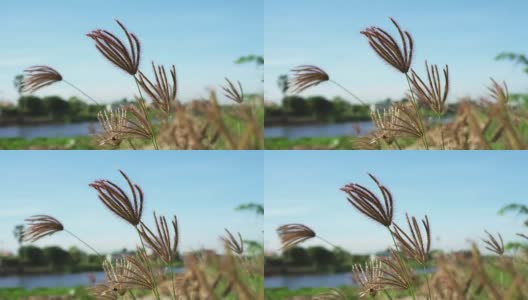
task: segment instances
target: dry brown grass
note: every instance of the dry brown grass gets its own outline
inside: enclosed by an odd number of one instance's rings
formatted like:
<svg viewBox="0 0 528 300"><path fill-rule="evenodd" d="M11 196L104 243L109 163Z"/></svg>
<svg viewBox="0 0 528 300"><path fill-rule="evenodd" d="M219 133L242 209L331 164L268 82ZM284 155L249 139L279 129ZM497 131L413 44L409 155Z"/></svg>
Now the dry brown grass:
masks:
<svg viewBox="0 0 528 300"><path fill-rule="evenodd" d="M238 234L238 240L227 230L227 237L220 238L226 252L221 256L211 251L200 251L186 255L184 261L184 270L181 274L172 271L178 255L179 233L176 215L172 220L172 233L164 216L159 216L154 213L155 231L145 223L142 215L144 198L143 190L136 184L134 184L124 172L120 171L128 187L131 191L131 196L127 195L119 185L108 180L98 180L91 184L107 209L130 225L137 234L141 245L134 254L111 260L104 260L103 267L106 276L105 281L91 287L91 292L96 299L143 299L136 293L147 291L149 299L198 300L218 300L225 299L264 300L263 269L263 258L261 254L249 254L244 251L242 235ZM56 219L47 215L28 217L29 228L23 233L26 241L35 241L49 235L65 231L92 249L97 255L101 255L88 244L69 231Z"/></svg>
<svg viewBox="0 0 528 300"><path fill-rule="evenodd" d="M393 36L387 31L379 27L371 26L362 31L374 53L385 63L402 73L407 83L406 87L408 94L406 101L398 102L386 109L371 111L371 117L376 128L373 132L356 140L352 148L366 150L389 149L399 150L403 149L439 149L446 150L495 149L527 149L528 140L523 139L520 124L528 121L528 116L509 104L509 96L506 85L502 85L493 80L489 89L491 99L484 99L480 104L460 99L459 109L449 123L443 123L447 113L447 102L451 84L450 80L449 67L445 66L441 73L437 65L425 62L425 76L420 76L418 71L413 68L413 53L415 45L412 35L391 18L391 21L397 29L397 35ZM333 82L363 105L364 101L338 83L329 79L329 74L315 66L300 66L293 70L293 93L299 92L326 81ZM408 137L417 140L409 145ZM305 72L295 72L300 70Z"/></svg>
<svg viewBox="0 0 528 300"><path fill-rule="evenodd" d="M213 91L208 99L202 100L207 107L205 112L196 111L192 104L183 104L177 96L178 87L176 68L173 64L168 76L164 66L152 64L153 77L149 78L141 69L141 44L139 38L128 30L121 21L115 20L124 33L125 39L121 40L117 35L107 30L97 29L87 34L95 43L96 48L106 60L129 75L133 81L139 95L133 103L99 113L99 118L103 131L95 136L96 144L103 149L179 149L185 150L204 149L264 149L262 96L245 96L240 81L236 85L226 78L227 86L223 87L226 97L234 101L232 105L220 106ZM34 92L46 86L62 81L68 84L96 103L94 99L76 86L64 80L59 72L48 66L35 66L27 69L23 85L25 91Z"/></svg>

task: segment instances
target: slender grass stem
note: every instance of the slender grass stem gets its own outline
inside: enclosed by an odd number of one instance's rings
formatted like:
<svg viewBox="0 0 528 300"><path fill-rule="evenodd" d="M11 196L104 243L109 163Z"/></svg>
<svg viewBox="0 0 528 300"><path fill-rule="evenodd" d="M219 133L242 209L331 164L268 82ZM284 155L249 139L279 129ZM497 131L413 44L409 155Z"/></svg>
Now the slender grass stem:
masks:
<svg viewBox="0 0 528 300"><path fill-rule="evenodd" d="M387 290L383 290L383 292L388 299L391 300L393 299Z"/></svg>
<svg viewBox="0 0 528 300"><path fill-rule="evenodd" d="M316 237L322 241L326 243L334 248L338 248L336 245L321 237L317 235Z"/></svg>
<svg viewBox="0 0 528 300"><path fill-rule="evenodd" d="M156 150L160 150L159 149L156 138L154 133L152 121L150 119L146 106L146 102L142 94L138 81L136 77L134 77L137 89L140 95L142 101L141 101L140 105L147 120L149 125L149 130L151 135L151 139L154 147Z"/></svg>
<svg viewBox="0 0 528 300"><path fill-rule="evenodd" d="M411 95L412 100L411 101L415 110L416 111L419 122L420 130L422 135L422 139L424 146L427 151L429 148L425 132L425 127L424 127L422 118L417 101L410 83L410 81L409 77L406 73L405 75L407 82Z"/></svg>
<svg viewBox="0 0 528 300"><path fill-rule="evenodd" d="M132 141L130 138L128 139L127 140L130 146L133 150L136 150L136 148L132 142Z"/></svg>
<svg viewBox="0 0 528 300"><path fill-rule="evenodd" d="M63 230L66 232L85 245L95 253L99 256L103 257L101 256L104 256L101 254L87 243L81 239L76 235L70 231L65 229Z"/></svg>
<svg viewBox="0 0 528 300"><path fill-rule="evenodd" d="M151 274L154 285L154 287L153 291L157 300L161 300L159 293L157 284L155 276L153 270L153 268L149 260L147 260L147 265ZM146 248L140 233L138 226L135 226L135 228L138 234L142 247L142 249L145 253L146 255Z"/></svg>
<svg viewBox="0 0 528 300"><path fill-rule="evenodd" d="M389 229L390 234L397 252L397 256L400 261L401 264L406 264L400 252L399 246L398 245L394 237L393 231L388 228L386 229ZM409 282L410 286L410 292L413 299L414 300L416 300L416 296L414 286L412 283L411 276L408 272L408 268L405 268L405 275L407 278Z"/></svg>
<svg viewBox="0 0 528 300"><path fill-rule="evenodd" d="M63 79L62 81L78 91L85 96L95 103L96 105L100 105L97 101L82 90L70 82L66 80Z"/></svg>
<svg viewBox="0 0 528 300"><path fill-rule="evenodd" d="M128 292L130 296L133 300L136 300L136 297L135 296L131 290L128 290Z"/></svg>
<svg viewBox="0 0 528 300"><path fill-rule="evenodd" d="M364 101L349 90L337 82L333 80L329 80L329 82L331 82L342 89L343 90L350 95L355 99L361 103L361 104L366 106L367 105Z"/></svg>
<svg viewBox="0 0 528 300"><path fill-rule="evenodd" d="M428 291L429 298L427 299L431 300L433 299L432 296L429 280L429 277L427 273L426 274L426 270L425 265L423 265L423 269L426 279Z"/></svg>
<svg viewBox="0 0 528 300"><path fill-rule="evenodd" d="M437 115L437 124L439 125L441 138L442 150L445 150L444 135L443 130L443 126L442 122L441 115L439 112Z"/></svg>

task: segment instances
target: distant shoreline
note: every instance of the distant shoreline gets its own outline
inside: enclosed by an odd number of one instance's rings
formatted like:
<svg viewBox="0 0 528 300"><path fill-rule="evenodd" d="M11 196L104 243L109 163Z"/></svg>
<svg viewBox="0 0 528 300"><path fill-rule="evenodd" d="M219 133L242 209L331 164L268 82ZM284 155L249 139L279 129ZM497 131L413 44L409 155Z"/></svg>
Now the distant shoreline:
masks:
<svg viewBox="0 0 528 300"><path fill-rule="evenodd" d="M288 126L316 125L335 124L345 123L350 122L360 122L371 121L370 117L352 118L348 118L337 120L332 120L322 121L317 119L313 117L291 117L286 116L282 117L266 117L264 121L264 126L269 128L273 127Z"/></svg>
<svg viewBox="0 0 528 300"><path fill-rule="evenodd" d="M97 121L97 117L90 117L82 118L71 120L55 120L48 117L29 117L31 118L23 117L11 117L7 118L3 117L0 117L0 127L21 126L49 125L71 124L75 123L92 122Z"/></svg>

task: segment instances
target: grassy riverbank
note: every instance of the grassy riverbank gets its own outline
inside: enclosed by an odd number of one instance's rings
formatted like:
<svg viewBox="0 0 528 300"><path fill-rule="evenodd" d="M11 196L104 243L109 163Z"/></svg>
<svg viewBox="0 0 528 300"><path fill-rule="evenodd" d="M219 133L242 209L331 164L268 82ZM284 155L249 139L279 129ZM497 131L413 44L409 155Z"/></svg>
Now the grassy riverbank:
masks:
<svg viewBox="0 0 528 300"><path fill-rule="evenodd" d="M296 139L280 138L265 138L265 149L270 150L278 150L301 149L335 149L339 150L352 149L354 138L349 136L342 136L338 137L316 137L308 138L310 137Z"/></svg>
<svg viewBox="0 0 528 300"><path fill-rule="evenodd" d="M23 150L25 149L32 150L92 150L96 149L96 145L94 145L91 137L87 136L79 136L75 137L66 137L44 138L25 139L23 138L0 138L0 150Z"/></svg>
<svg viewBox="0 0 528 300"><path fill-rule="evenodd" d="M90 296L87 289L83 287L76 287L74 288L39 288L28 290L21 288L4 288L0 289L0 300L18 300L27 299L31 296L31 299L71 299L86 300L90 300L95 299L91 296ZM62 297L64 298L57 298Z"/></svg>

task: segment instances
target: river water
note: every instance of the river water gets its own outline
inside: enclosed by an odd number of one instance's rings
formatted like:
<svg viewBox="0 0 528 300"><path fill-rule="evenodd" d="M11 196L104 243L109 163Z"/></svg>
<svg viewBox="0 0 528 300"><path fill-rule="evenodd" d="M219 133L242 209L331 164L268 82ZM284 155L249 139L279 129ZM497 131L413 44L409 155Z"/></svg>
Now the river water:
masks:
<svg viewBox="0 0 528 300"><path fill-rule="evenodd" d="M62 137L85 136L89 135L92 130L99 130L100 126L98 122L82 122L80 123L58 124L25 125L16 125L0 127L0 138L19 137L27 139L31 139L39 137Z"/></svg>

